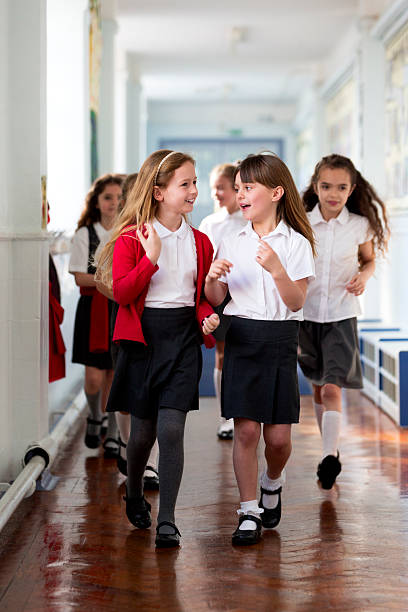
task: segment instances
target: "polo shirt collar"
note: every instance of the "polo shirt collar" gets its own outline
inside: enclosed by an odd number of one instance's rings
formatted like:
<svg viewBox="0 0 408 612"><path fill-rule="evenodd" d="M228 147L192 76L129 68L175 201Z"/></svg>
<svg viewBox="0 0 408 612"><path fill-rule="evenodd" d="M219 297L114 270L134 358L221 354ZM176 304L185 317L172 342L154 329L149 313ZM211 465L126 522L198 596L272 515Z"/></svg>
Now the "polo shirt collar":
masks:
<svg viewBox="0 0 408 612"><path fill-rule="evenodd" d="M184 218L183 218L180 226L177 230L173 232L171 231L163 225L155 218L153 222L153 225L158 234L160 238L164 238L170 236L175 236L178 238L183 239L186 235L188 231L188 227L186 222Z"/></svg>
<svg viewBox="0 0 408 612"><path fill-rule="evenodd" d="M276 228L271 232L262 238L268 238L278 234L282 234L288 237L289 235L289 228L285 222L282 219L278 224ZM259 240L259 237L252 227L252 222L250 221L240 230L239 235L246 235L250 237L254 237Z"/></svg>
<svg viewBox="0 0 408 612"><path fill-rule="evenodd" d="M310 213L309 218L311 225L316 225L319 223L328 223L323 217L320 209L319 204L316 204ZM334 220L338 222L343 225L347 223L349 219L349 212L346 205L344 206L341 212Z"/></svg>

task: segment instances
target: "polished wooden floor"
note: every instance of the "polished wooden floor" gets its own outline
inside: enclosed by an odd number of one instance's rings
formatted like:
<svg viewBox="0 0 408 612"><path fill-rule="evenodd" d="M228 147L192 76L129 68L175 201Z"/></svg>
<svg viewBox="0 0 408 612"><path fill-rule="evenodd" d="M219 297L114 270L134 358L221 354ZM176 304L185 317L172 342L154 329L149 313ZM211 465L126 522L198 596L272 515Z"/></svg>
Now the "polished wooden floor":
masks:
<svg viewBox="0 0 408 612"><path fill-rule="evenodd" d="M237 491L231 463L231 442L218 442L215 435L217 417L214 399L203 399L201 412L189 415L186 433L186 464L178 505L177 522L182 534L182 547L177 550L154 550L154 531L137 531L127 522L123 507L124 478L118 474L114 462L102 459L101 451L89 451L82 443L83 423L53 467L53 472L62 478L53 492L38 492L26 499L0 535L0 610L40 612L88 610L97 612L135 610L202 611L243 611L408 610L408 432L399 430L375 407L356 391L347 396L341 452L343 470L334 489L325 493L316 483L315 472L320 450L320 440L312 413L310 397L303 397L301 424L294 427L293 452L288 468L288 479L283 496L283 518L277 530L265 532L261 544L239 549L231 547L230 537L236 523ZM157 493L149 494L155 518L157 509Z"/></svg>

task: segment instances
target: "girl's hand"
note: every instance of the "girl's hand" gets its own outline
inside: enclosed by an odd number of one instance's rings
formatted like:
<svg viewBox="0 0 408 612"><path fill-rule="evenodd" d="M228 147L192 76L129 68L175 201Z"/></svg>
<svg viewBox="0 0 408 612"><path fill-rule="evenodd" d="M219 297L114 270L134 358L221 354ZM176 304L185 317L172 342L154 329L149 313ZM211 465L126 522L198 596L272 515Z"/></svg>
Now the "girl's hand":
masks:
<svg viewBox="0 0 408 612"><path fill-rule="evenodd" d="M229 273L231 268L233 264L227 260L222 259L218 260L217 258L211 265L208 273L206 278L206 282L210 282L218 279L223 276L227 273Z"/></svg>
<svg viewBox="0 0 408 612"><path fill-rule="evenodd" d="M145 251L146 255L149 259L153 265L156 265L161 251L161 242L160 238L155 229L151 223L145 223L142 229L138 229L136 233Z"/></svg>
<svg viewBox="0 0 408 612"><path fill-rule="evenodd" d="M264 241L260 239L257 253L256 260L264 269L268 271L274 276L278 276L282 272L283 268L279 257L275 251Z"/></svg>
<svg viewBox="0 0 408 612"><path fill-rule="evenodd" d="M202 323L202 330L204 334L204 335L208 335L212 333L219 325L220 321L219 316L215 313L214 313L208 317L205 318Z"/></svg>
<svg viewBox="0 0 408 612"><path fill-rule="evenodd" d="M346 286L346 290L350 293L357 296L361 295L365 291L366 280L363 274L359 272L348 282Z"/></svg>

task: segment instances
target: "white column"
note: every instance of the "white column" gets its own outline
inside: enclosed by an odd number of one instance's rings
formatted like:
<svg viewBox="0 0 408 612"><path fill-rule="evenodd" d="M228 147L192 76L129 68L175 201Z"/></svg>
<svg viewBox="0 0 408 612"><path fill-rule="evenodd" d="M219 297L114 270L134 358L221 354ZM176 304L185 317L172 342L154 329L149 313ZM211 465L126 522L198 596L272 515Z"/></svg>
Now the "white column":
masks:
<svg viewBox="0 0 408 612"><path fill-rule="evenodd" d="M8 480L15 477L21 467L21 460L29 443L44 436L48 430L48 244L46 234L41 231L41 176L46 174L46 135L45 131L46 99L46 0L5 0L0 5L0 46L0 127L2 135L0 150L0 177L5 180L1 195L0 238L0 356L0 480Z"/></svg>
<svg viewBox="0 0 408 612"><path fill-rule="evenodd" d="M367 180L373 184L380 193L384 193L385 185L385 172L384 165L385 143L385 55L384 44L369 33L373 25L373 19L365 18L360 21L361 37L360 41L358 69L359 77L359 100L361 139L361 170Z"/></svg>
<svg viewBox="0 0 408 612"><path fill-rule="evenodd" d="M114 117L115 111L114 107L115 99L115 36L118 29L116 21L111 18L104 18L103 4L102 7L102 41L103 46L101 68L100 99L99 130L99 141L98 145L99 153L99 170L100 174L115 171L114 164Z"/></svg>
<svg viewBox="0 0 408 612"><path fill-rule="evenodd" d="M365 17L360 19L360 31L361 35L358 53L358 63L357 67L358 81L360 139L360 170L364 177L373 185L380 197L384 198L385 192L385 170L384 166L385 146L385 55L383 43L370 34L374 21L371 17ZM365 318L377 318L386 317L389 312L387 289L384 283L384 265L378 265L375 275L368 283L363 299Z"/></svg>
<svg viewBox="0 0 408 612"><path fill-rule="evenodd" d="M142 88L140 82L138 67L136 62L132 56L128 56L127 66L128 72L128 76L126 86L126 172L131 173L138 171L145 158L141 156L141 139L143 139L143 132L141 129L141 123L143 107Z"/></svg>

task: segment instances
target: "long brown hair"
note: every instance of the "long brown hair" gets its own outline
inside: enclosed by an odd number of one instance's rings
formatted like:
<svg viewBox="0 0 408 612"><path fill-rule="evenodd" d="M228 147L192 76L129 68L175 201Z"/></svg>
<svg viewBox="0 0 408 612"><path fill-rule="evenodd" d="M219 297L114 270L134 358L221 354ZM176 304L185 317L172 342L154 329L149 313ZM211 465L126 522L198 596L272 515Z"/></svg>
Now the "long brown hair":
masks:
<svg viewBox="0 0 408 612"><path fill-rule="evenodd" d="M235 172L235 176L240 173L242 182L257 182L269 188L274 188L280 186L284 189L284 193L277 205L277 222L283 220L297 232L301 234L310 242L314 256L315 254L315 241L312 229L309 222L299 194L291 174L287 166L278 156L271 152L264 152L264 153L253 155L249 155L242 161L238 165Z"/></svg>
<svg viewBox="0 0 408 612"><path fill-rule="evenodd" d="M344 169L349 173L351 182L354 188L347 201L346 206L350 212L367 218L370 226L374 234L374 249L385 254L390 233L385 204L380 198L372 186L361 174L355 167L352 161L347 157L337 154L331 154L321 159L315 167L314 172L309 185L303 194L302 198L306 211L311 211L318 202L318 197L315 191L315 187L318 182L320 173L323 168L338 169Z"/></svg>
<svg viewBox="0 0 408 612"><path fill-rule="evenodd" d="M87 194L84 207L77 225L77 230L84 226L88 226L101 220L101 216L100 211L97 207L99 194L100 196L108 185L115 184L121 187L125 176L125 175L110 173L112 174L105 174L97 178L93 183Z"/></svg>
<svg viewBox="0 0 408 612"><path fill-rule="evenodd" d="M112 288L112 265L114 245L119 236L126 231L135 229L152 220L155 216L159 205L154 196L154 186L166 188L177 169L187 162L195 164L195 160L187 154L164 149L152 153L144 162L139 172L136 180L128 195L123 209L116 221L112 230L112 239L105 245L98 258L98 278L108 287Z"/></svg>

